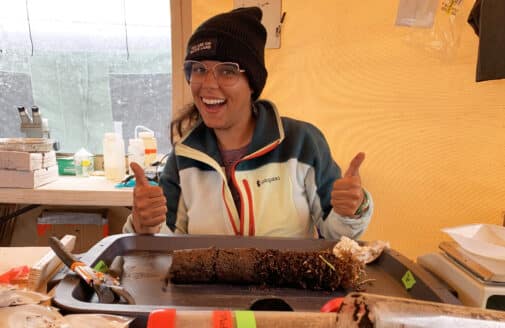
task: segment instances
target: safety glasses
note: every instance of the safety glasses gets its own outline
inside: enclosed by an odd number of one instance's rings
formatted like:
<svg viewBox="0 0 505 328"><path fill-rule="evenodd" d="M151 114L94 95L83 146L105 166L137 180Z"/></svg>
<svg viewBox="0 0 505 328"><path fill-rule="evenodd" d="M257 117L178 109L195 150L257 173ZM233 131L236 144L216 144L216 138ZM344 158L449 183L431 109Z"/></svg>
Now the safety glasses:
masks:
<svg viewBox="0 0 505 328"><path fill-rule="evenodd" d="M210 67L199 61L188 60L184 62L184 68L185 76L187 81L193 84L201 84L205 79L209 71L212 71L214 77L220 86L231 86L235 84L238 80L241 73L245 72L245 70L239 68L239 64L232 62L224 62L218 63Z"/></svg>

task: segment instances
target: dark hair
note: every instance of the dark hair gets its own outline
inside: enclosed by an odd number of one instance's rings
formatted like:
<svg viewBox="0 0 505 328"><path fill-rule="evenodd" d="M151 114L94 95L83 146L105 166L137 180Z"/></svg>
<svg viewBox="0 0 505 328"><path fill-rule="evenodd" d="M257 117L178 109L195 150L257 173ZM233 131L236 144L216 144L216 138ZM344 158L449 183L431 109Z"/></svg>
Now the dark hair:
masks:
<svg viewBox="0 0 505 328"><path fill-rule="evenodd" d="M195 104L191 103L184 106L180 111L178 115L174 118L170 124L170 136L171 144L173 145L188 131L196 125L199 120L200 122L201 116ZM253 100L251 98L251 108L253 117L258 115L258 109Z"/></svg>
<svg viewBox="0 0 505 328"><path fill-rule="evenodd" d="M172 121L170 125L170 139L173 146L181 137L182 137L184 133L191 129L200 119L201 117L195 104L191 103L184 106L176 117Z"/></svg>

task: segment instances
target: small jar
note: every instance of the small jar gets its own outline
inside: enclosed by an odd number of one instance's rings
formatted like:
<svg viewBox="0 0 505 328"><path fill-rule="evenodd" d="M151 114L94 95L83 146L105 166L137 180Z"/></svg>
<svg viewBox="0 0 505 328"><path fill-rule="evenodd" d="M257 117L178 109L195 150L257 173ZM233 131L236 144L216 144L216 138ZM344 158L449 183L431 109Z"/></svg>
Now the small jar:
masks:
<svg viewBox="0 0 505 328"><path fill-rule="evenodd" d="M87 151L83 148L81 148L74 156L74 164L76 175L77 176L79 176L88 177L93 171L94 166L93 155Z"/></svg>

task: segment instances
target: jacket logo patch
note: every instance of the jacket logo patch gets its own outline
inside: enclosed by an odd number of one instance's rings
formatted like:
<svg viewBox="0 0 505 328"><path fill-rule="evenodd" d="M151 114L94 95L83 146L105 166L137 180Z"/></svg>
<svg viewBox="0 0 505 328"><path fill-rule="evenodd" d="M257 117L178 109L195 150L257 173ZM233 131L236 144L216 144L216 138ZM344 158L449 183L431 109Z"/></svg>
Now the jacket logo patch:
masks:
<svg viewBox="0 0 505 328"><path fill-rule="evenodd" d="M258 187L262 187L260 186L266 183L271 183L276 181L280 181L280 177L278 176L274 176L276 177L271 177L260 180L257 180L256 183Z"/></svg>

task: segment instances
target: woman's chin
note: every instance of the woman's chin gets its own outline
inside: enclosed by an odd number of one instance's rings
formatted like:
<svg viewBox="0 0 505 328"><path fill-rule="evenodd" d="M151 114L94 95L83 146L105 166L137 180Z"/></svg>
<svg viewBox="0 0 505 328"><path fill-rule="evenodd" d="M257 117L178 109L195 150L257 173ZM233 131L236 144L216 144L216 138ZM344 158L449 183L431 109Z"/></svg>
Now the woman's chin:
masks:
<svg viewBox="0 0 505 328"><path fill-rule="evenodd" d="M218 120L214 118L203 117L204 124L209 128L214 129L218 129L223 128L224 124L221 120Z"/></svg>

